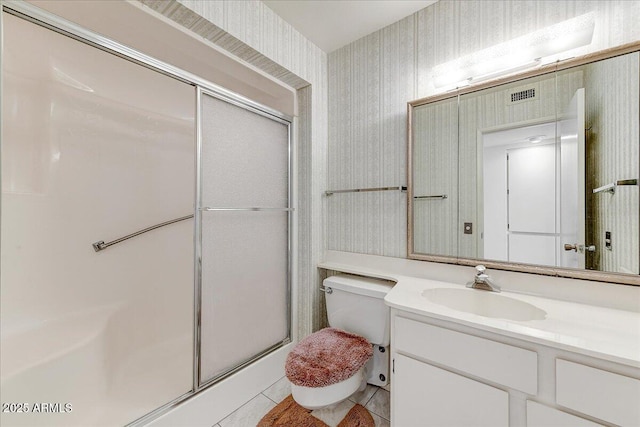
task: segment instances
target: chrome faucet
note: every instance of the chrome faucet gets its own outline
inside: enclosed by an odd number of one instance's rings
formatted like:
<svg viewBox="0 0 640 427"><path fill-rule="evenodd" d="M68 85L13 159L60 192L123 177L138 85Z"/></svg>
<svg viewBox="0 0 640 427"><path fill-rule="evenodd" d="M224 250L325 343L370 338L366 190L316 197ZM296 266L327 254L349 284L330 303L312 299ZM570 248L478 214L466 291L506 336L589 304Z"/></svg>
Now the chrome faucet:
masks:
<svg viewBox="0 0 640 427"><path fill-rule="evenodd" d="M501 292L500 287L494 283L489 275L485 274L486 267L482 265L475 266L477 272L475 277L473 281L467 283L466 287L477 289L496 292Z"/></svg>

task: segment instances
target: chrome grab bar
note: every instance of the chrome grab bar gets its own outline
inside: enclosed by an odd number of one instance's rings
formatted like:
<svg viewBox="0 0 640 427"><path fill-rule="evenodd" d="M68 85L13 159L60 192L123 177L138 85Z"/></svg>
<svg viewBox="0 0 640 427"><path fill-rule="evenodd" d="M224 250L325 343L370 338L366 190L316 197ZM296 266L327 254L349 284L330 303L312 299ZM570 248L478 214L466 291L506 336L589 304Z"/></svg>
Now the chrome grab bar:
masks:
<svg viewBox="0 0 640 427"><path fill-rule="evenodd" d="M120 238L107 243L103 241L99 241L92 244L93 247L96 253L97 252L101 251L111 246L121 242L158 228L178 222L193 218L194 214L185 216L154 225L150 227L143 229Z"/></svg>
<svg viewBox="0 0 640 427"><path fill-rule="evenodd" d="M396 186L392 187L387 187L365 188L350 189L340 190L329 190L325 191L325 195L329 196L338 193L348 193L363 192L386 191L406 191L408 187L402 186Z"/></svg>
<svg viewBox="0 0 640 427"><path fill-rule="evenodd" d="M107 243L103 241L99 241L92 244L95 252L101 251L113 245L153 230L158 228L178 222L193 218L194 214L185 216L154 225L150 227L143 229ZM255 207L233 208L224 207L216 208L205 207L199 209L202 211L294 211L294 208L271 208Z"/></svg>

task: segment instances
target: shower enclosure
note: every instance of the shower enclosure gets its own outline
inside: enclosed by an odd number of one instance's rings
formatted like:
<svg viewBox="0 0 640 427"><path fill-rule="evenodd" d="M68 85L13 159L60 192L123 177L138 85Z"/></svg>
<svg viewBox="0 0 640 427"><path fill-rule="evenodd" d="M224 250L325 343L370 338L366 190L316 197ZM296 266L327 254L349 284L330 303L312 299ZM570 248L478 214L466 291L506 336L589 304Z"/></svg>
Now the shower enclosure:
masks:
<svg viewBox="0 0 640 427"><path fill-rule="evenodd" d="M291 118L117 45L31 9L16 10L13 4L2 12L2 165L0 303L2 425L121 425L146 421L290 341L291 227L292 223L290 139Z"/></svg>

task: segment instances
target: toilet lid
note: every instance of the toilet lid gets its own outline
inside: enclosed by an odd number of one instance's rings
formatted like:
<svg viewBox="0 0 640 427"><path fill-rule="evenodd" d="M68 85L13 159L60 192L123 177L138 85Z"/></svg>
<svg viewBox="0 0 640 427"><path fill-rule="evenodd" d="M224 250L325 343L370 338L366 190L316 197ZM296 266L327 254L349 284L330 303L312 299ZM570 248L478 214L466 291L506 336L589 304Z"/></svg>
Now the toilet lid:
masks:
<svg viewBox="0 0 640 427"><path fill-rule="evenodd" d="M288 355L285 367L286 376L294 385L309 387L325 387L348 379L364 366L373 354L372 345L364 337L335 328L325 328L308 336L299 342Z"/></svg>

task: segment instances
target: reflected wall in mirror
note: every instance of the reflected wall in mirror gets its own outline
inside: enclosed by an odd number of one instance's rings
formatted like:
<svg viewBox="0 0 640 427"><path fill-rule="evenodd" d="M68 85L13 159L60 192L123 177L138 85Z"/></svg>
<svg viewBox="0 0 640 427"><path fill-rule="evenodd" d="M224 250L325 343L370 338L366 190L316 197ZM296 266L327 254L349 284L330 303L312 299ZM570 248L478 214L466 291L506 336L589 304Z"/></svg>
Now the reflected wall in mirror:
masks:
<svg viewBox="0 0 640 427"><path fill-rule="evenodd" d="M640 56L637 43L623 55L607 57L606 53L590 56L598 60L590 62L582 58L533 73L476 89L467 88L454 93L409 103L409 258L469 264L482 261L494 267L585 278L584 269L621 274L601 274L598 279L623 283L638 283L640 268L640 203L638 181L640 162Z"/></svg>
<svg viewBox="0 0 640 427"><path fill-rule="evenodd" d="M458 163L458 128L457 99L453 98L420 106L414 109L413 119L415 126L413 127L415 138L421 144L415 144L412 158L413 162L413 187L414 215L420 221L414 221L414 247L417 252L454 256L458 255L458 238L456 232L458 221L458 181L456 172Z"/></svg>

